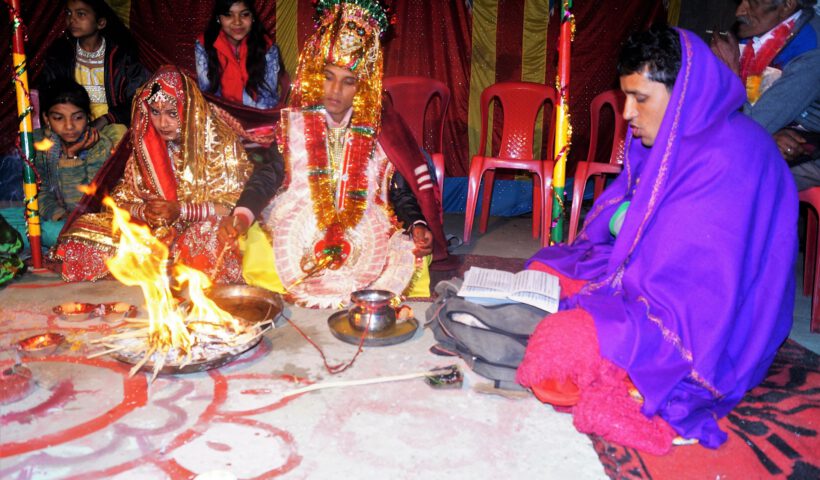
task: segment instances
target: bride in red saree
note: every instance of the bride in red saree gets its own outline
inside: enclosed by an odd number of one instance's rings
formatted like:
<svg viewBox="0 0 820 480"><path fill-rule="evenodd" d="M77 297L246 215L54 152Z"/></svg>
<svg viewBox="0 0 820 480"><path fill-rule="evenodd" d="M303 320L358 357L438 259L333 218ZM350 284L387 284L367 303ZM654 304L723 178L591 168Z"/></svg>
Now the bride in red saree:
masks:
<svg viewBox="0 0 820 480"><path fill-rule="evenodd" d="M238 123L224 120L229 116L205 100L194 81L182 74L176 67L166 66L159 69L151 79L137 92L132 109L132 151L126 163L124 173L111 195L119 207L129 211L134 221L150 225L155 236L163 240L170 248L172 262L180 262L205 272L218 284L241 281L241 263L237 254L228 250L216 266L222 248L215 234L221 217L229 214L237 200L253 168L240 141ZM61 272L65 281L93 281L106 276L109 272L104 262L115 254L117 241L112 234L112 216L110 211L83 214L63 230L53 256L63 261Z"/></svg>

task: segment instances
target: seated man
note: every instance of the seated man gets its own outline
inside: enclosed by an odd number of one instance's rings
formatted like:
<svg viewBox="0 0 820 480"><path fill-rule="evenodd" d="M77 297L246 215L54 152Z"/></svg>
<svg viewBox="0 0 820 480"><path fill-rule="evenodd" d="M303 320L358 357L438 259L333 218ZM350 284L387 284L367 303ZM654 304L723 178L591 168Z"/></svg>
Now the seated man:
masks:
<svg viewBox="0 0 820 480"><path fill-rule="evenodd" d="M712 40L712 50L743 80L748 96L742 110L773 135L783 156L792 166L792 172L798 184L798 190L820 185L820 85L820 20L812 8L817 0L743 0L737 8L737 34L744 43L740 46L733 33L724 38L715 33Z"/></svg>
<svg viewBox="0 0 820 480"><path fill-rule="evenodd" d="M797 197L794 183L772 140L765 130L739 111L747 96L736 76L692 32L663 28L633 35L624 46L618 65L621 87L626 95L623 117L629 122L623 172L596 201L574 243L541 249L529 262L529 267L555 271L561 280L563 299L558 313L546 317L532 335L516 378L549 402L572 404L576 428L657 453L668 451L675 433L714 449L728 438L716 422L736 406L746 392L761 382L791 326L794 300L794 265L797 243ZM643 403L630 399L630 380ZM742 162L743 175L738 175L738 162Z"/></svg>
<svg viewBox="0 0 820 480"><path fill-rule="evenodd" d="M436 188L413 136L395 111L382 108L382 54L379 36L387 26L387 17L376 2L368 3L370 10L354 3L329 1L319 2L321 27L306 43L295 80L289 109L282 110L279 144L283 151L289 179L285 191L276 197L260 220L272 239L272 250L258 228L250 230L243 264L245 281L289 296L294 302L313 307L335 307L348 303L351 292L364 288L385 289L400 295L414 283L416 295L429 295L427 264L420 260L432 252L435 243L446 256L446 244L440 222ZM222 222L220 237L225 240L245 233L279 188L274 175L268 181L264 169L253 174L237 204L233 219Z"/></svg>

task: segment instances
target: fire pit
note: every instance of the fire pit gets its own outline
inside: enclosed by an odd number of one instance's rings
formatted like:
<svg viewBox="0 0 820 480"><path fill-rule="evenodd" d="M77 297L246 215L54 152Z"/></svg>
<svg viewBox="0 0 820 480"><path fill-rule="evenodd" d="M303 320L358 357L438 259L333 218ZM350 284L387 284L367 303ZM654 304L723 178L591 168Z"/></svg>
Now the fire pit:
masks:
<svg viewBox="0 0 820 480"><path fill-rule="evenodd" d="M188 327L193 329L190 334L193 341L187 353L173 347L165 352L157 351L146 358L146 338L125 338L106 345L119 349L111 353L112 357L122 362L135 366L132 372L140 370L151 372L155 375L162 374L181 374L199 372L221 367L229 363L247 351L255 347L261 340L262 336L269 328L269 323L249 325L244 333L236 334L218 325L203 323L198 326L190 325L196 322L191 322ZM238 318L239 323L248 323Z"/></svg>
<svg viewBox="0 0 820 480"><path fill-rule="evenodd" d="M106 348L90 356L111 355L117 359L132 365L131 376L145 367L153 372L152 381L160 373L184 373L201 371L221 366L258 344L263 334L270 328L272 321L264 318L281 312L281 305L268 304L263 315L246 318L225 310L205 294L213 286L208 274L180 263L172 263L167 246L155 237L147 226L131 223L129 214L118 207L109 196L102 202L113 210L113 229L121 234L115 255L106 261L106 265L113 276L125 285L140 286L144 297L147 318L124 318L124 326L115 333L90 341ZM179 303L169 287L172 283L182 288L187 286L187 301ZM242 305L242 312L254 313ZM242 297L241 292L227 297Z"/></svg>

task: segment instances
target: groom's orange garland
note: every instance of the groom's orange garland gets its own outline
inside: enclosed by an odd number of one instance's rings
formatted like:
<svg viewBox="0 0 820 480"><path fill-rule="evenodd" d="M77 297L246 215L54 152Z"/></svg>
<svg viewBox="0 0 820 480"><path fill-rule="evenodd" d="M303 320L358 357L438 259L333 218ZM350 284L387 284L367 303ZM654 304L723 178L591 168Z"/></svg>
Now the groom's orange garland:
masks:
<svg viewBox="0 0 820 480"><path fill-rule="evenodd" d="M366 169L375 145L375 137L372 128L352 127L349 132L341 168L342 176L339 187L339 204L337 209L336 202L336 184L333 174L333 167L329 164L326 146L327 129L324 109L305 112L304 116L305 128L305 144L308 161L308 178L313 208L319 230L325 231L324 239L317 244L314 252L317 262L327 259L330 268L338 267L343 263L350 248L344 237L347 230L356 226L361 219L367 206L367 191L368 181Z"/></svg>

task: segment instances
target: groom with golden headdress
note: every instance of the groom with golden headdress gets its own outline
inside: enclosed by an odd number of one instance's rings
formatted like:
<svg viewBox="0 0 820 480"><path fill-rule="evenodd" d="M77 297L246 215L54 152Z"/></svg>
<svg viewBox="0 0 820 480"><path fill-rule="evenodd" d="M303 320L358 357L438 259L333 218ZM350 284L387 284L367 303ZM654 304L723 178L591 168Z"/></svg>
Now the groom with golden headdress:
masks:
<svg viewBox="0 0 820 480"><path fill-rule="evenodd" d="M231 218L222 222L219 235L224 241L247 232L243 275L248 283L286 294L296 303L316 307L337 307L347 303L351 292L365 288L383 289L412 296L429 296L429 278L425 257L435 251L437 258L446 258L446 243L440 221L441 202L418 145L397 113L382 105L382 53L380 37L389 24L384 8L373 0L322 0L318 1L319 25L302 50L289 108L281 110L279 145L285 159L287 179L283 192L270 201L278 189L277 176L262 169L256 171L247 184ZM247 230L256 218L259 222Z"/></svg>

